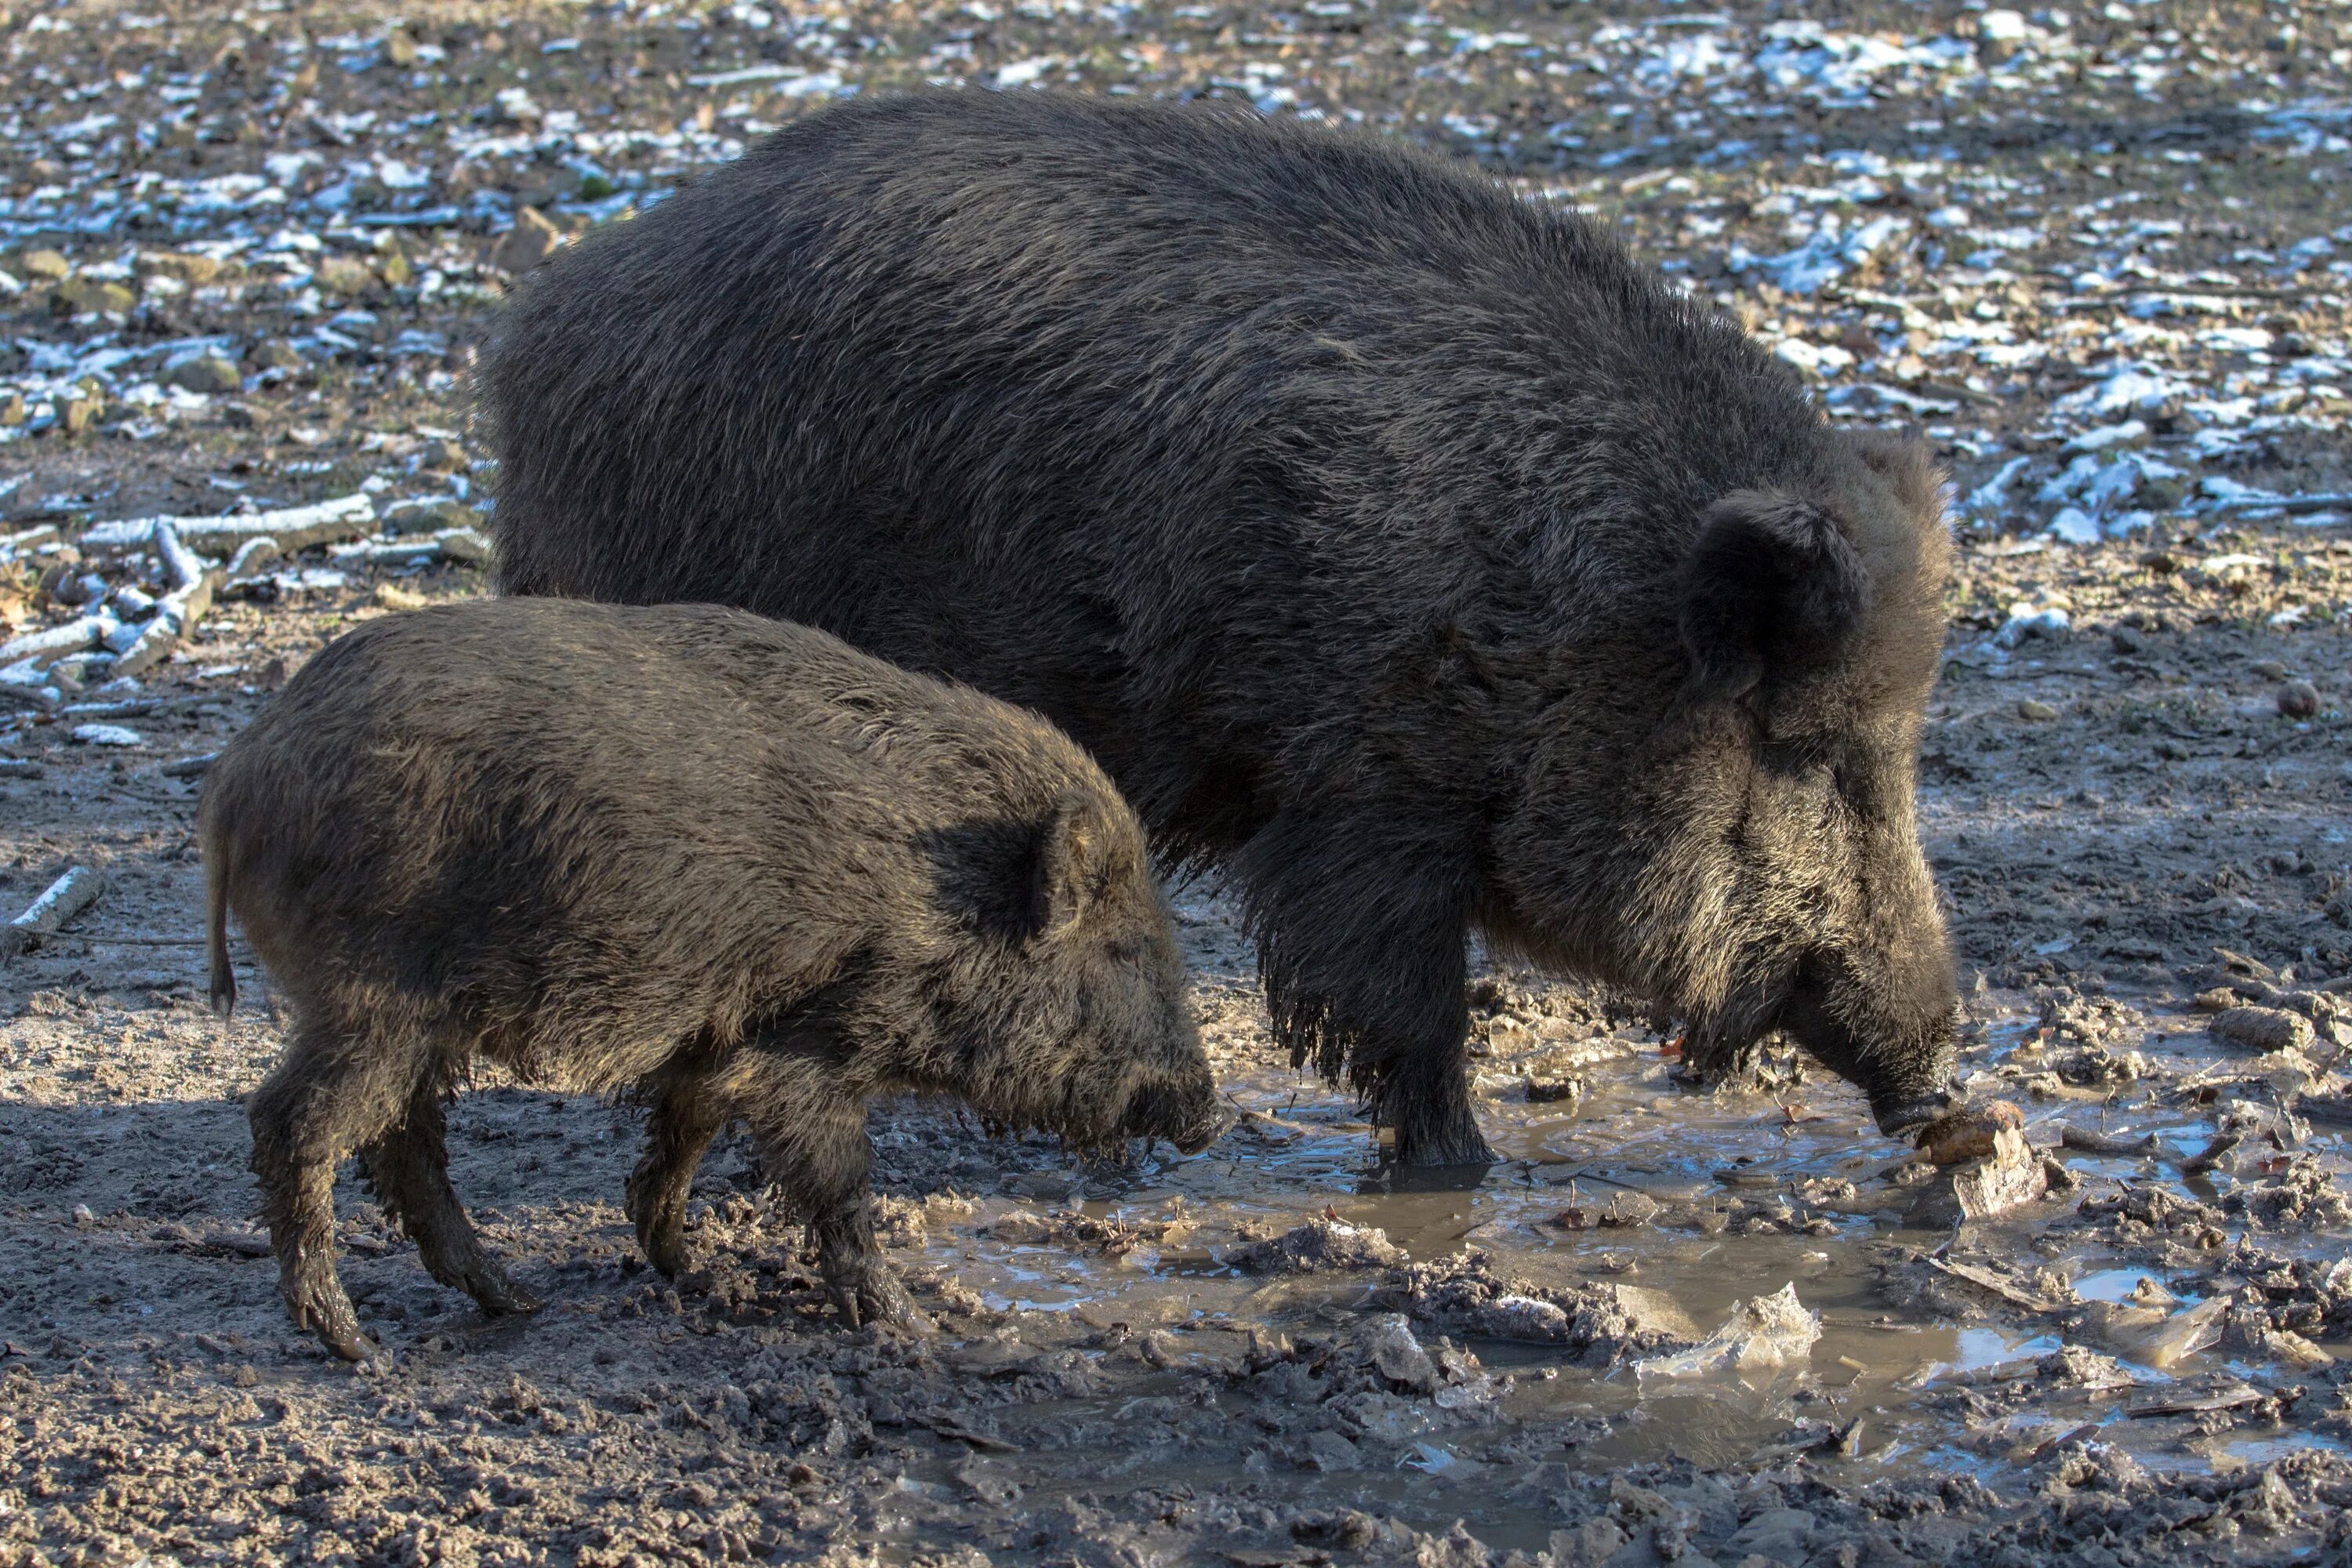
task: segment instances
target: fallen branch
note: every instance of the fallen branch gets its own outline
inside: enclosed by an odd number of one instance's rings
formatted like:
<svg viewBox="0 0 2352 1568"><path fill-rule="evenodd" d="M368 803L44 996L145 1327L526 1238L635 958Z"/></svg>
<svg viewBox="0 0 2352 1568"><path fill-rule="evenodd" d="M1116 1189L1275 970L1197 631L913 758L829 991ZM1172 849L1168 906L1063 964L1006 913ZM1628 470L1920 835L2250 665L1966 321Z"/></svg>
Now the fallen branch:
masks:
<svg viewBox="0 0 2352 1568"><path fill-rule="evenodd" d="M55 934L65 922L86 910L104 892L108 881L101 871L76 865L58 878L0 933L0 962L10 960L37 945L41 940Z"/></svg>
<svg viewBox="0 0 2352 1568"><path fill-rule="evenodd" d="M232 556L244 544L262 536L274 539L282 552L291 554L312 546L355 539L369 532L375 518L374 500L364 492L355 493L313 505L238 516L151 518L97 523L84 532L79 542L84 552L126 552L156 544L158 523L170 526L179 541L196 554L215 557Z"/></svg>

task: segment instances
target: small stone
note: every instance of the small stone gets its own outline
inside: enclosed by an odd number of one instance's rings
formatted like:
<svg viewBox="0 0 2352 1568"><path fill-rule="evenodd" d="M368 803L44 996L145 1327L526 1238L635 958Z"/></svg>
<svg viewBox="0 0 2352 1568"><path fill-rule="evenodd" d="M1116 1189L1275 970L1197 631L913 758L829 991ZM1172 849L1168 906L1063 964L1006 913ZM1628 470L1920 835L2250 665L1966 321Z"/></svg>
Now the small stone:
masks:
<svg viewBox="0 0 2352 1568"><path fill-rule="evenodd" d="M406 31L396 28L384 39L384 59L396 68L406 69L414 67L419 58L416 42Z"/></svg>
<svg viewBox="0 0 2352 1568"><path fill-rule="evenodd" d="M2021 700L2017 705L2017 713L2023 720L2038 722L2053 721L2059 717L2057 709L2050 704L2031 698Z"/></svg>
<svg viewBox="0 0 2352 1568"><path fill-rule="evenodd" d="M24 253L19 258L17 269L31 280L45 282L60 282L70 274L70 265L62 253L53 249L41 248Z"/></svg>
<svg viewBox="0 0 2352 1568"><path fill-rule="evenodd" d="M2210 1021L2207 1031L2215 1038L2264 1054L2289 1049L2305 1051L2315 1043L2315 1032L2311 1022L2297 1014L2282 1009L2258 1006L2241 1006L2225 1009Z"/></svg>
<svg viewBox="0 0 2352 1568"><path fill-rule="evenodd" d="M2286 666L2280 661L2270 659L2255 661L2252 667L2255 673L2269 680L2283 680L2287 673Z"/></svg>
<svg viewBox="0 0 2352 1568"><path fill-rule="evenodd" d="M167 371L166 379L170 384L194 393L208 395L233 394L242 389L242 377L236 363L217 353L205 353L183 362Z"/></svg>
<svg viewBox="0 0 2352 1568"><path fill-rule="evenodd" d="M102 405L94 397L78 397L66 400L60 406L59 415L60 425L68 435L80 435L94 426L102 411Z"/></svg>
<svg viewBox="0 0 2352 1568"><path fill-rule="evenodd" d="M18 425L23 423L26 416L26 405L21 394L12 390L0 395L0 425Z"/></svg>
<svg viewBox="0 0 2352 1568"><path fill-rule="evenodd" d="M2278 711L2284 717L2301 719L2313 717L2319 710L2319 696L2314 685L2306 681L2287 681L2277 688L2274 699Z"/></svg>
<svg viewBox="0 0 2352 1568"><path fill-rule="evenodd" d="M136 297L130 289L121 283L84 278L69 279L57 285L50 293L50 304L54 313L68 316L90 314L127 314L136 304Z"/></svg>
<svg viewBox="0 0 2352 1568"><path fill-rule="evenodd" d="M299 352L281 338L263 341L252 353L251 361L258 369L288 371L302 369L306 363Z"/></svg>
<svg viewBox="0 0 2352 1568"><path fill-rule="evenodd" d="M412 280L414 274L412 266L405 256L396 249L385 254L377 268L377 273L385 286L396 288L404 286Z"/></svg>
<svg viewBox="0 0 2352 1568"><path fill-rule="evenodd" d="M461 471L468 468L470 459L464 447L452 439L429 442L420 458L420 467L428 472L446 473Z"/></svg>
<svg viewBox="0 0 2352 1568"><path fill-rule="evenodd" d="M493 265L511 273L524 272L546 260L562 244L562 231L535 207L523 207L518 212L513 227L495 247L490 258Z"/></svg>
<svg viewBox="0 0 2352 1568"><path fill-rule="evenodd" d="M373 595L376 604L387 609L396 611L410 611L424 608L429 601L425 595L390 583L383 583L374 587Z"/></svg>
<svg viewBox="0 0 2352 1568"><path fill-rule="evenodd" d="M1585 1081L1580 1077L1571 1075L1554 1078L1531 1075L1527 1078L1527 1099L1533 1103L1571 1102L1580 1099L1586 1091Z"/></svg>
<svg viewBox="0 0 2352 1568"><path fill-rule="evenodd" d="M335 255L320 262L314 271L314 279L320 288L331 293L345 297L359 296L369 290L376 282L375 275L364 261L353 257Z"/></svg>
<svg viewBox="0 0 2352 1568"><path fill-rule="evenodd" d="M1978 17L1977 40L1979 56L1991 64L2004 62L2020 53L2031 37L2031 32L2023 16L2013 9L1993 9Z"/></svg>
<svg viewBox="0 0 2352 1568"><path fill-rule="evenodd" d="M2147 645L2146 637L2133 627L2118 626L2111 630L2110 637L2111 648L2118 655L2136 656L2145 652Z"/></svg>
<svg viewBox="0 0 2352 1568"><path fill-rule="evenodd" d="M215 258L194 252L162 252L141 257L133 268L142 279L157 276L170 277L185 282L192 287L202 287L213 281L223 270L224 264Z"/></svg>

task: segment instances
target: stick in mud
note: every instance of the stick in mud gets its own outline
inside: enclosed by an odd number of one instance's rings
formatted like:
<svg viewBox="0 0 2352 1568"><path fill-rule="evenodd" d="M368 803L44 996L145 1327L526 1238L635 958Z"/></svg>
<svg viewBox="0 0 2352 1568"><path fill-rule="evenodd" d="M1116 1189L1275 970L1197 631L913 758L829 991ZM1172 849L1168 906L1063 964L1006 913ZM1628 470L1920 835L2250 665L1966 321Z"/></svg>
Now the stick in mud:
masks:
<svg viewBox="0 0 2352 1568"><path fill-rule="evenodd" d="M2163 1154L2164 1147L2153 1132L2137 1140L2115 1136L2067 1123L2062 1127L2062 1147L2076 1152L2108 1156L2144 1156Z"/></svg>
<svg viewBox="0 0 2352 1568"><path fill-rule="evenodd" d="M63 923L89 908L107 889L105 874L90 867L74 866L58 879L0 933L0 962L7 961L38 944L39 941L57 932Z"/></svg>

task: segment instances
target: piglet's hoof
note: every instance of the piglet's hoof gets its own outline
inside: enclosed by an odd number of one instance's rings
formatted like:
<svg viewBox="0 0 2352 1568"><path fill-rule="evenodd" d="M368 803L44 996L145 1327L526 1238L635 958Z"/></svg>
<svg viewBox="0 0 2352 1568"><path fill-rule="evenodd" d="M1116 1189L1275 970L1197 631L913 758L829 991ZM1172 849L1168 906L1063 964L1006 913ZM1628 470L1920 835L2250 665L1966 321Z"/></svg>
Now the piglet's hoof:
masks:
<svg viewBox="0 0 2352 1568"><path fill-rule="evenodd" d="M1948 1166L1993 1155L2000 1132L2022 1130L2022 1115L2014 1104L2000 1100L1960 1109L1925 1126L1916 1135L1916 1147L1934 1165Z"/></svg>

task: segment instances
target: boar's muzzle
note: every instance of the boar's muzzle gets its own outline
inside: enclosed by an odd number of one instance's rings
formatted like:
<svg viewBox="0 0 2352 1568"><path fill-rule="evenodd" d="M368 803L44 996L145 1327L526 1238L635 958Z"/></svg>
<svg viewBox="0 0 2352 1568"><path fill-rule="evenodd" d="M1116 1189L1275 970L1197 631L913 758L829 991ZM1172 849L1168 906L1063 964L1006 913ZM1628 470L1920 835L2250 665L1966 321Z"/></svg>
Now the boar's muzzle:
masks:
<svg viewBox="0 0 2352 1568"><path fill-rule="evenodd" d="M1891 1138L1905 1137L1955 1111L1962 1103L1960 1097L1949 1091L1940 1089L1883 1103L1873 1102L1873 1114L1882 1132Z"/></svg>
<svg viewBox="0 0 2352 1568"><path fill-rule="evenodd" d="M1120 1122L1122 1134L1166 1140L1188 1156L1199 1153L1218 1140L1236 1120L1208 1088L1193 1089L1163 1082L1143 1088L1131 1098Z"/></svg>
<svg viewBox="0 0 2352 1568"><path fill-rule="evenodd" d="M1881 968L1865 982L1829 962L1805 965L1781 1009L1779 1024L1821 1061L1864 1091L1877 1125L1886 1136L1900 1138L1949 1113L1959 1102L1951 1089L1958 1007L1942 967L1898 977Z"/></svg>

